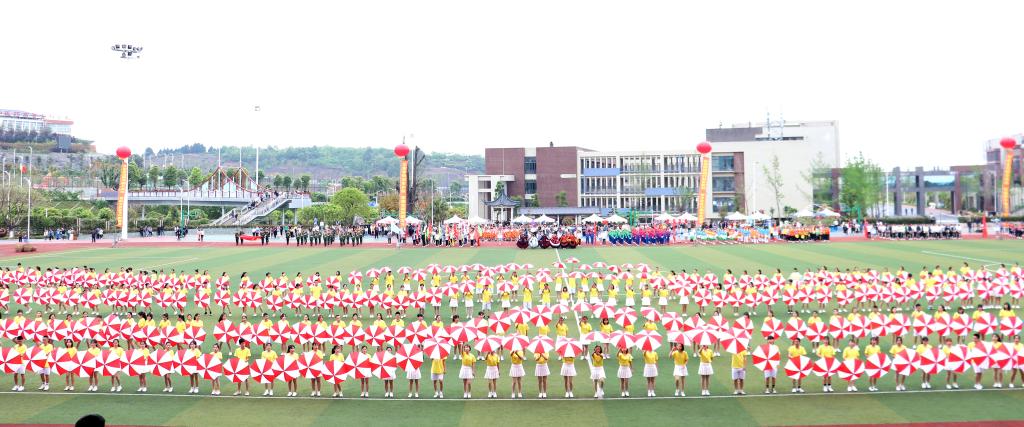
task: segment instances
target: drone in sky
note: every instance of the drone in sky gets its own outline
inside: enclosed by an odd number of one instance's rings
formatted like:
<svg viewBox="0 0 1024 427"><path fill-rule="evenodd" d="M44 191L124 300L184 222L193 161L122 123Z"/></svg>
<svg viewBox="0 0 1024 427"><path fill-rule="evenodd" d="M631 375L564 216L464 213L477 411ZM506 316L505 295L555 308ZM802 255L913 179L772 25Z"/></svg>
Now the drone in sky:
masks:
<svg viewBox="0 0 1024 427"><path fill-rule="evenodd" d="M135 45L127 44L116 44L111 46L111 50L121 53L121 59L135 59L140 58L143 47Z"/></svg>

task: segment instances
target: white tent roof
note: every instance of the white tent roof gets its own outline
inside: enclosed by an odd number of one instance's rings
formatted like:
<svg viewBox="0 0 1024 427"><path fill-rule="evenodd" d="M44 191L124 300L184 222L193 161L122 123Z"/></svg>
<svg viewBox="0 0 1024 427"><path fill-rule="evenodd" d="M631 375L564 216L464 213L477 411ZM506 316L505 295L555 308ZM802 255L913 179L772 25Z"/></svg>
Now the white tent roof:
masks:
<svg viewBox="0 0 1024 427"><path fill-rule="evenodd" d="M480 225L489 223L490 221L484 219L477 216L475 216L468 219L467 222L472 225Z"/></svg>
<svg viewBox="0 0 1024 427"><path fill-rule="evenodd" d="M654 221L657 221L662 222L675 220L676 218L671 215L666 213L662 213L654 217Z"/></svg>
<svg viewBox="0 0 1024 427"><path fill-rule="evenodd" d="M693 215L689 213L684 213L675 218L681 221L695 221L698 219L697 216Z"/></svg>
<svg viewBox="0 0 1024 427"><path fill-rule="evenodd" d="M792 214L792 218L799 218L814 217L814 213L809 210L805 209Z"/></svg>
<svg viewBox="0 0 1024 427"><path fill-rule="evenodd" d="M422 223L423 221L413 216L407 216L406 219L406 223L408 224L412 224L414 225Z"/></svg>
<svg viewBox="0 0 1024 427"><path fill-rule="evenodd" d="M511 222L517 224L527 224L532 223L533 219L529 217L524 215L520 215L512 220Z"/></svg>
<svg viewBox="0 0 1024 427"><path fill-rule="evenodd" d="M377 221L378 224L383 224L387 225L392 224L396 224L400 222L396 219L390 216L387 216Z"/></svg>
<svg viewBox="0 0 1024 427"><path fill-rule="evenodd" d="M751 215L750 214L749 219L756 221L764 221L770 219L770 216L762 212L757 212Z"/></svg>
<svg viewBox="0 0 1024 427"><path fill-rule="evenodd" d="M447 219L442 223L446 224L452 224L461 223L465 221L457 215L453 215L451 218Z"/></svg>
<svg viewBox="0 0 1024 427"><path fill-rule="evenodd" d="M601 217L595 214L593 214L581 220L584 223L597 223L602 221Z"/></svg>
<svg viewBox="0 0 1024 427"><path fill-rule="evenodd" d="M613 215L607 218L604 220L610 223L619 223L617 224L625 223L628 221L617 214L613 214Z"/></svg>
<svg viewBox="0 0 1024 427"><path fill-rule="evenodd" d="M549 217L545 215L541 215L541 216L534 219L534 222L541 223L554 223L555 221L554 219Z"/></svg>
<svg viewBox="0 0 1024 427"><path fill-rule="evenodd" d="M824 208L820 210L819 210L817 214L818 216L825 217L839 217L840 215L841 214L835 212L828 208Z"/></svg>
<svg viewBox="0 0 1024 427"><path fill-rule="evenodd" d="M737 212L733 212L725 217L726 220L733 221L744 221L748 219L749 218L745 215L741 213Z"/></svg>

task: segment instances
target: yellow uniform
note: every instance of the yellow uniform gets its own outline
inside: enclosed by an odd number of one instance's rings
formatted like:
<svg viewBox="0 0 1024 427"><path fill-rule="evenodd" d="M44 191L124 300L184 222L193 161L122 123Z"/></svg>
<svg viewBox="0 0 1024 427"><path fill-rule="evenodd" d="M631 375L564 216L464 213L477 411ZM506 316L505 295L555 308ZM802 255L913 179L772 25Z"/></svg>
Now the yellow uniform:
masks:
<svg viewBox="0 0 1024 427"><path fill-rule="evenodd" d="M843 360L854 360L859 358L860 354L860 349L855 346L853 347L848 347L844 348L842 354Z"/></svg>
<svg viewBox="0 0 1024 427"><path fill-rule="evenodd" d="M732 355L731 361L731 367L734 369L741 369L745 368L746 364L747 351L745 350Z"/></svg>

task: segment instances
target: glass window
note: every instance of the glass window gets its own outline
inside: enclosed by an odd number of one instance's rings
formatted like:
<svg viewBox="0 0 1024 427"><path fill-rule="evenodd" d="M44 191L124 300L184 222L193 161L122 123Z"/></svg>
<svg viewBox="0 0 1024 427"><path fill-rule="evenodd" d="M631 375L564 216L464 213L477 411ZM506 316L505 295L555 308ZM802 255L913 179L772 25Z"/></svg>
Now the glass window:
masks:
<svg viewBox="0 0 1024 427"><path fill-rule="evenodd" d="M712 190L715 192L728 192L735 191L735 180L733 176L723 176L719 177L712 177Z"/></svg>
<svg viewBox="0 0 1024 427"><path fill-rule="evenodd" d="M735 199L732 197L714 197L712 205L715 211L726 210L731 211L735 211Z"/></svg>
<svg viewBox="0 0 1024 427"><path fill-rule="evenodd" d="M524 192L527 194L535 194L536 192L536 180L526 180L525 183L525 187Z"/></svg>
<svg viewBox="0 0 1024 427"><path fill-rule="evenodd" d="M535 155L530 157L524 157L524 174L536 174L536 159ZM528 190L527 193L531 193Z"/></svg>
<svg viewBox="0 0 1024 427"><path fill-rule="evenodd" d="M734 171L734 157L731 155L722 155L720 156L712 156L712 171Z"/></svg>

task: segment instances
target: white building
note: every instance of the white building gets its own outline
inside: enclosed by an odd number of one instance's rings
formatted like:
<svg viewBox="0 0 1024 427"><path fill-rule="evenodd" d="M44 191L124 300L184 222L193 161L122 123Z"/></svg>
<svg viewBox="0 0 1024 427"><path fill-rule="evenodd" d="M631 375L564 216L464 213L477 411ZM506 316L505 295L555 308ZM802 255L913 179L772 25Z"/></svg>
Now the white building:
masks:
<svg viewBox="0 0 1024 427"><path fill-rule="evenodd" d="M34 131L39 132L48 127L52 133L70 135L73 121L68 120L48 119L45 115L15 110L0 109L0 129L7 131L24 131L29 132Z"/></svg>

